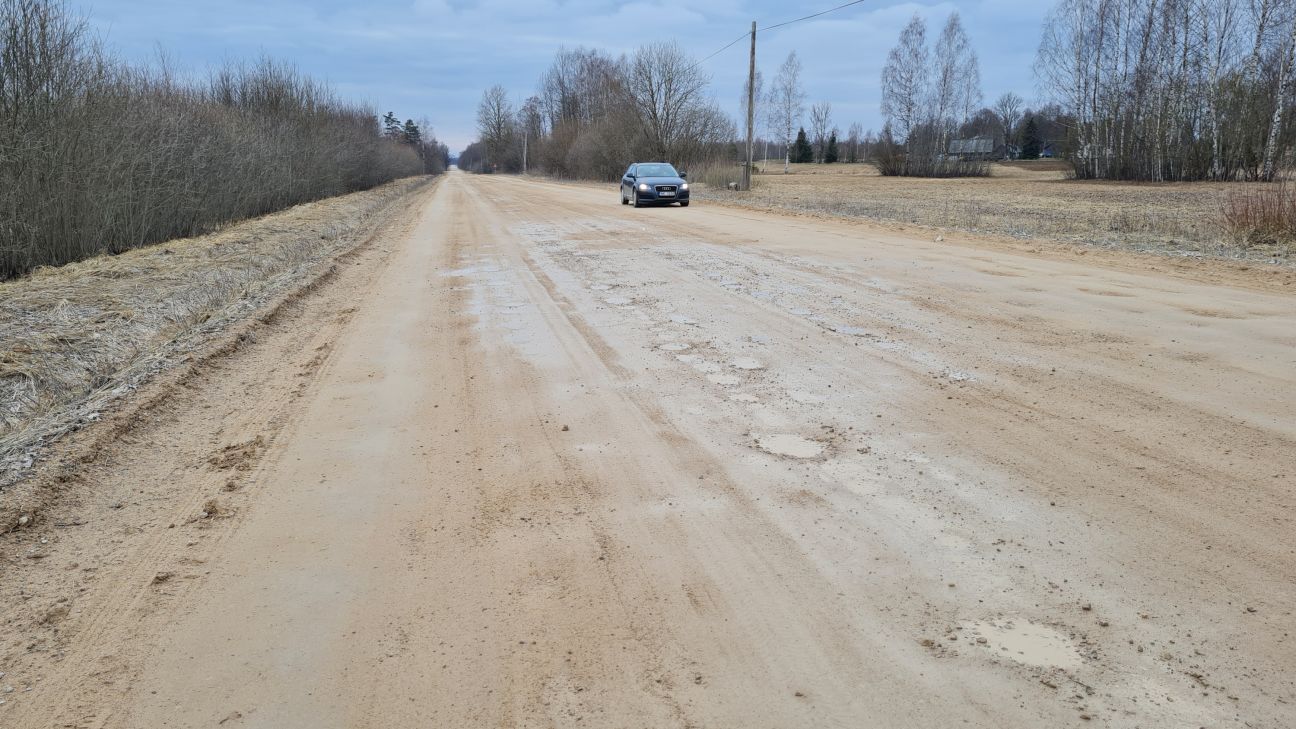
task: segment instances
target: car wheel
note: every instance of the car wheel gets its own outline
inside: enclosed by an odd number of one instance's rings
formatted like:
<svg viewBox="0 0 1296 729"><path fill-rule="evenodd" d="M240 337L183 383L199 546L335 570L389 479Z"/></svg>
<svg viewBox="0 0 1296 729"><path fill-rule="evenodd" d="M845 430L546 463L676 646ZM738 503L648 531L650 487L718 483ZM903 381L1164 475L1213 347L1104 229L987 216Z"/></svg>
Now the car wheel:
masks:
<svg viewBox="0 0 1296 729"><path fill-rule="evenodd" d="M684 202L680 202L680 206L683 207L688 207L689 205L689 201L682 201Z"/></svg>
<svg viewBox="0 0 1296 729"><path fill-rule="evenodd" d="M633 192L633 206L636 208L642 207L640 202L639 197L637 190Z"/></svg>
<svg viewBox="0 0 1296 729"><path fill-rule="evenodd" d="M624 192L623 192L619 195L620 199L620 203L623 205L627 205L630 203L629 202L624 194Z"/></svg>

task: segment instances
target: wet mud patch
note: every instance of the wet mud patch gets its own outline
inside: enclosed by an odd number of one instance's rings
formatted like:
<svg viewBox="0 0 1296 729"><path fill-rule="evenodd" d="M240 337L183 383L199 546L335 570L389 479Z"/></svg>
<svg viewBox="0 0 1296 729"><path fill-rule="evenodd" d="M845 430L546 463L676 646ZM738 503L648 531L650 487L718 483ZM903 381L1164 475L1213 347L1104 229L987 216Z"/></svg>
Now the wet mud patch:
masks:
<svg viewBox="0 0 1296 729"><path fill-rule="evenodd" d="M1001 620L967 621L961 624L961 640L972 646L985 651L995 658L1006 658L1029 666L1070 670L1078 668L1084 663L1078 642L1057 628L1024 620L1000 619Z"/></svg>
<svg viewBox="0 0 1296 729"><path fill-rule="evenodd" d="M754 435L754 441L757 448L771 454L794 459L811 459L819 457L825 453L827 447L824 443L794 434L786 433L774 433L776 434Z"/></svg>

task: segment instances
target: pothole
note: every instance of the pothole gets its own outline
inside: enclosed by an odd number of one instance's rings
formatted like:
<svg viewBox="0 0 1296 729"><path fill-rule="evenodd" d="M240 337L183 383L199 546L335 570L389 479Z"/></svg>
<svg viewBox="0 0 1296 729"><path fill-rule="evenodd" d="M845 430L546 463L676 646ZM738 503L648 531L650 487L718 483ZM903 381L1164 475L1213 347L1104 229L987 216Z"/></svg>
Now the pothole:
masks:
<svg viewBox="0 0 1296 729"><path fill-rule="evenodd" d="M1069 669L1078 668L1082 663L1082 658L1073 640L1061 632L1051 627L1032 623L1028 621L993 620L989 621L970 621L962 623L965 635L970 635L973 644L991 651L995 655L1007 658L1032 666Z"/></svg>
<svg viewBox="0 0 1296 729"><path fill-rule="evenodd" d="M671 342L659 345L658 349L671 352L677 352L684 351L690 348L691 345L686 343L674 342Z"/></svg>
<svg viewBox="0 0 1296 729"><path fill-rule="evenodd" d="M793 434L770 434L756 437L756 445L763 450L772 454L803 459L814 458L822 454L824 448L824 444Z"/></svg>
<svg viewBox="0 0 1296 729"><path fill-rule="evenodd" d="M677 324L695 326L698 324L697 320L690 317L679 315L674 315L670 316L670 321L671 321Z"/></svg>

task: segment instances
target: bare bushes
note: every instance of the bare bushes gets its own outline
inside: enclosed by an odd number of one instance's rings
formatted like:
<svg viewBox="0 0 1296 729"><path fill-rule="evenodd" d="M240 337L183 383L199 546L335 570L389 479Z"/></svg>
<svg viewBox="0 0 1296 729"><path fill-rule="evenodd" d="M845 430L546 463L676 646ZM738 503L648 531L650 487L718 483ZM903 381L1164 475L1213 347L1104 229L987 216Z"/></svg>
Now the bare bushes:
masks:
<svg viewBox="0 0 1296 729"><path fill-rule="evenodd" d="M1296 190L1287 181L1283 180L1272 184L1241 186L1225 194L1221 207L1221 223L1228 237L1237 245L1244 247L1289 245L1296 241Z"/></svg>
<svg viewBox="0 0 1296 729"><path fill-rule="evenodd" d="M400 177L423 173L424 165L415 147L382 137L371 110L341 102L325 87L272 60L227 67L204 83L178 80L168 69L131 67L106 56L82 22L55 0L0 0L0 278L12 277L43 265L58 265L104 252L116 253L150 243L202 233L228 221L259 215L307 201L367 188Z"/></svg>
<svg viewBox="0 0 1296 729"><path fill-rule="evenodd" d="M882 176L900 176L942 178L965 177L990 177L991 166L987 160L968 158L942 153L937 136L929 131L918 131L911 133L907 144L902 145L894 141L888 126L873 149L873 162Z"/></svg>

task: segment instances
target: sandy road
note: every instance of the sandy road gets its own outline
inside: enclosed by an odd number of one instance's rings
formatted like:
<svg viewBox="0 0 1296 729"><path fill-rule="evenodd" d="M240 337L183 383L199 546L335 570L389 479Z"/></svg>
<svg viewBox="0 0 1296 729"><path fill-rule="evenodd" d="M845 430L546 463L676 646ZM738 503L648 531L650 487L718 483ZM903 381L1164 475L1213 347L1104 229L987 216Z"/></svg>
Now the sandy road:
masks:
<svg viewBox="0 0 1296 729"><path fill-rule="evenodd" d="M379 249L184 394L94 472L76 513L105 527L57 532L48 557L22 573L36 595L69 589L55 651L18 658L2 682L30 681L0 709L0 725L23 727L789 727L1292 726L1296 720L1296 301L1290 296L956 242L937 243L858 226L714 208L632 210L615 205L613 191L451 174ZM217 515L193 518L213 494Z"/></svg>

